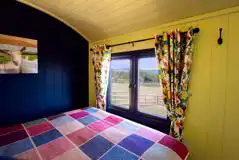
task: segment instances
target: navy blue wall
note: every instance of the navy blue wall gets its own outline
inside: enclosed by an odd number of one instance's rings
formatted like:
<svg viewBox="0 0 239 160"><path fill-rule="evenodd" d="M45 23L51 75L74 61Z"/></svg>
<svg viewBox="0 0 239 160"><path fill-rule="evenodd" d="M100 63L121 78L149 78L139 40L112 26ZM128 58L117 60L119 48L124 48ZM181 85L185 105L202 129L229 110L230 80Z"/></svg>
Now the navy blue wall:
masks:
<svg viewBox="0 0 239 160"><path fill-rule="evenodd" d="M39 73L34 75L21 74L9 75L0 75L0 126L3 126L35 119L40 117L47 116L72 109L84 107L88 105L88 42L77 33L59 21L37 10L17 2L8 0L8 3L1 3L0 8L0 34L5 34L29 38L38 40L39 68Z"/></svg>

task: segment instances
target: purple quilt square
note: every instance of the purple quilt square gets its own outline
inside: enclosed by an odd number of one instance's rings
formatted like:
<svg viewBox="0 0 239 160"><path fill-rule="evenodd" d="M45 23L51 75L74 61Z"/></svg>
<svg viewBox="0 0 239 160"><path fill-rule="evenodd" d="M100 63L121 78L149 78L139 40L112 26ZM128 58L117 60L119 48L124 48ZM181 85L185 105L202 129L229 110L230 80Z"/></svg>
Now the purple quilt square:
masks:
<svg viewBox="0 0 239 160"><path fill-rule="evenodd" d="M7 145L14 142L24 139L27 137L28 137L28 136L25 130L18 130L20 131L12 132L11 133L1 136L0 137L0 147L6 145Z"/></svg>
<svg viewBox="0 0 239 160"><path fill-rule="evenodd" d="M138 160L138 156L137 156L133 154L118 146L115 146L101 158L99 159L102 160Z"/></svg>
<svg viewBox="0 0 239 160"><path fill-rule="evenodd" d="M89 141L84 144L85 145L80 146L80 149L88 156L93 160L95 160L99 158L113 146L114 144L103 137L99 135L95 137Z"/></svg>
<svg viewBox="0 0 239 160"><path fill-rule="evenodd" d="M119 145L132 152L136 154L137 155L141 156L144 152L154 144L155 143L142 137L134 134L133 134L129 136L120 142Z"/></svg>

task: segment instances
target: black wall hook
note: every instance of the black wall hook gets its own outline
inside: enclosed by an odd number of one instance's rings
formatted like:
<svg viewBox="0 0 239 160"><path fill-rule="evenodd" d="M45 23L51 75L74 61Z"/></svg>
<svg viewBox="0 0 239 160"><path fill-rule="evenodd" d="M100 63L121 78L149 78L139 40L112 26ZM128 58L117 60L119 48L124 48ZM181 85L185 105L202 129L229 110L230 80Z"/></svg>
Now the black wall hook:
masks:
<svg viewBox="0 0 239 160"><path fill-rule="evenodd" d="M198 28L194 28L193 30L193 34L198 34L200 31L200 29Z"/></svg>
<svg viewBox="0 0 239 160"><path fill-rule="evenodd" d="M222 35L222 28L220 28L219 31L219 37L217 41L220 46L223 42Z"/></svg>

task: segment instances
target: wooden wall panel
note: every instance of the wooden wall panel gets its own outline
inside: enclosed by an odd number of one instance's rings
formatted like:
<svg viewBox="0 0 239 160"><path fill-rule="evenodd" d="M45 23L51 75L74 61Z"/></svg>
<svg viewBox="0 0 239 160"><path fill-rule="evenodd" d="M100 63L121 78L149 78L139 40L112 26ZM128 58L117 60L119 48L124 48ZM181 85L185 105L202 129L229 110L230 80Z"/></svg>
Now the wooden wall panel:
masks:
<svg viewBox="0 0 239 160"><path fill-rule="evenodd" d="M227 69L227 84L226 101L227 103L225 109L224 131L223 137L223 156L225 160L230 159L238 159L239 137L238 138L239 132L238 126L239 120L239 92L238 94L239 88L239 70L238 72L239 66L239 61L238 63L239 56L238 45L239 29L238 31L239 25L239 13L235 14L231 14L229 17L229 31L225 33L227 33L229 37L228 42L228 57L227 66L223 66Z"/></svg>

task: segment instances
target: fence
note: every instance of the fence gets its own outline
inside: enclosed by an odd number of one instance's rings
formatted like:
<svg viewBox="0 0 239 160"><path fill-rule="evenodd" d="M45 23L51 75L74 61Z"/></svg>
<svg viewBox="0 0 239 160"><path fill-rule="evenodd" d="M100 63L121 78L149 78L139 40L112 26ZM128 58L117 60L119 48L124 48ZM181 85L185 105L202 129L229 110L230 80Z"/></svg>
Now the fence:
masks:
<svg viewBox="0 0 239 160"><path fill-rule="evenodd" d="M138 102L140 106L145 107L143 106L160 105L164 105L163 98L163 96L161 95L139 95L138 98ZM112 92L112 101L114 104L125 105L129 105L129 93L127 92Z"/></svg>

